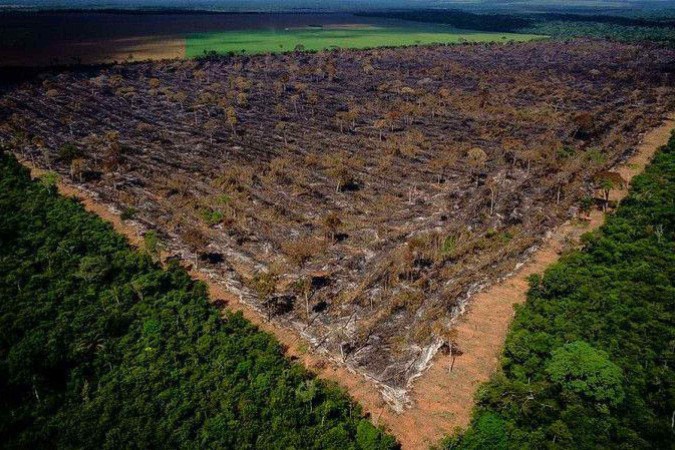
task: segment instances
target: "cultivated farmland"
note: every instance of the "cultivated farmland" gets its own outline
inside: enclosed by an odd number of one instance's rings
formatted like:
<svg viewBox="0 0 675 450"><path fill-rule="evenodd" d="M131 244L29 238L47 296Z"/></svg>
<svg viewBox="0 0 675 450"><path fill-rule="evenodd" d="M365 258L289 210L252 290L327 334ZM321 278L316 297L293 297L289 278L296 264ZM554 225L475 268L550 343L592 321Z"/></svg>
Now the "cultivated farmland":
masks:
<svg viewBox="0 0 675 450"><path fill-rule="evenodd" d="M435 44L454 44L464 42L490 42L527 41L546 37L530 34L479 32L459 30L441 26L427 26L423 27L411 25L395 27L363 25L364 24L350 24L328 25L320 27L302 27L279 30L252 30L189 34L185 43L187 57L196 57L214 53L240 53L255 54L275 52L287 52L297 50L311 50L316 51L343 48L357 48L392 47Z"/></svg>
<svg viewBox="0 0 675 450"><path fill-rule="evenodd" d="M275 320L297 330L308 340L310 349L326 353L380 383L390 400L401 406L408 383L425 368L435 351L453 349L453 321L470 302L471 295L513 270L553 227L591 206L595 179L632 151L641 135L675 106L672 63L675 51L662 48L580 40L574 42L468 45L240 57L136 64L47 75L5 91L0 100L0 136L14 145L20 156L89 190L132 222L154 233L165 252L209 272L268 320Z"/></svg>

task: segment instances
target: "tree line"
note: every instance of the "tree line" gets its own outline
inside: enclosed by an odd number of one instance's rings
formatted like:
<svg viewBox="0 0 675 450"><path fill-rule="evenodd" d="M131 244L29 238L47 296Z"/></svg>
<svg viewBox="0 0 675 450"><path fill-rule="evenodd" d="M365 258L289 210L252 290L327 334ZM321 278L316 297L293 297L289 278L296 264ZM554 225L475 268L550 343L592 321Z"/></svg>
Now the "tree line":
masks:
<svg viewBox="0 0 675 450"><path fill-rule="evenodd" d="M507 13L491 13L483 12L477 13L451 9L447 10L422 10L366 12L357 14L362 16L392 18L418 22L444 24L460 29L489 32L503 32L535 34L549 36L554 39L566 39L582 37L602 38L625 42L655 41L672 47L675 43L675 27L672 13L667 11L656 13L649 17L642 17L637 14L628 15L602 14L580 14L568 12L529 13L525 12Z"/></svg>

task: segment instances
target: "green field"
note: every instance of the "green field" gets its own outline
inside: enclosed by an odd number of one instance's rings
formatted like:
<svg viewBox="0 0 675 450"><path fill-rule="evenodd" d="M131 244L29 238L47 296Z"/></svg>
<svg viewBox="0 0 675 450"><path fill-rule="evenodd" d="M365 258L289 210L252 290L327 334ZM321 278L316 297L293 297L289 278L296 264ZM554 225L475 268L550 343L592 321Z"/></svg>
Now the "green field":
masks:
<svg viewBox="0 0 675 450"><path fill-rule="evenodd" d="M307 27L294 29L276 30L253 30L199 33L189 35L186 39L186 57L198 57L210 52L225 53L231 52L252 54L293 51L300 46L305 50L323 50L337 48L364 48L434 44L445 44L467 42L493 42L524 41L545 38L545 36L529 34L473 32L437 26L388 28L363 26L346 28Z"/></svg>

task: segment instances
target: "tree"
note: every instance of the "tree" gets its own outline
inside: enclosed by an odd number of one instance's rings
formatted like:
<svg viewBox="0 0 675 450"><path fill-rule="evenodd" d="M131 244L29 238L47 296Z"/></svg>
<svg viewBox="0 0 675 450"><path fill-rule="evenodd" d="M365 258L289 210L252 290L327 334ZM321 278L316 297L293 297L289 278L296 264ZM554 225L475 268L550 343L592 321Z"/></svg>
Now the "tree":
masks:
<svg viewBox="0 0 675 450"><path fill-rule="evenodd" d="M290 261L295 264L298 268L302 268L305 264L308 261L319 251L317 241L311 237L304 237L284 243L282 245L282 250Z"/></svg>
<svg viewBox="0 0 675 450"><path fill-rule="evenodd" d="M399 110L404 119L404 123L407 125L412 125L415 119L419 114L419 108L417 108L415 104L406 101L399 104L398 107Z"/></svg>
<svg viewBox="0 0 675 450"><path fill-rule="evenodd" d="M226 121L231 128L235 136L237 135L236 130L236 126L238 123L238 118L235 109L232 107L228 107L226 111Z"/></svg>
<svg viewBox="0 0 675 450"><path fill-rule="evenodd" d="M495 176L490 178L487 183L487 187L490 193L490 207L489 214L491 217L494 213L496 201L496 197L500 187L503 182L503 174L499 174Z"/></svg>
<svg viewBox="0 0 675 450"><path fill-rule="evenodd" d="M310 317L310 299L313 293L313 287L312 278L309 276L302 276L296 280L294 285L294 289L298 294L302 296L305 304L305 312L307 323L309 323Z"/></svg>
<svg viewBox="0 0 675 450"><path fill-rule="evenodd" d="M487 412L480 415L474 422L469 430L462 436L456 435L447 439L444 443L444 448L449 449L476 450L505 450L508 448L507 443L506 423L501 417L491 412Z"/></svg>
<svg viewBox="0 0 675 450"><path fill-rule="evenodd" d="M58 153L58 157L61 161L66 163L70 163L74 160L83 156L82 151L72 143L66 143L59 148Z"/></svg>
<svg viewBox="0 0 675 450"><path fill-rule="evenodd" d="M174 100L179 103L182 111L184 108L185 103L188 97L186 93L182 91L181 91L174 93L173 98Z"/></svg>
<svg viewBox="0 0 675 450"><path fill-rule="evenodd" d="M512 165L515 166L518 160L518 157L521 153L523 151L524 145L523 141L513 137L509 136L502 139L501 143L503 148L505 152L505 158L508 159L510 157Z"/></svg>
<svg viewBox="0 0 675 450"><path fill-rule="evenodd" d="M298 94L294 94L290 96L290 100L293 106L295 114L297 115L299 113L298 108L298 104L300 100L300 95Z"/></svg>
<svg viewBox="0 0 675 450"><path fill-rule="evenodd" d="M354 129L356 125L356 122L360 114L360 108L356 105L350 105L349 109L344 114L344 119L349 125L350 130Z"/></svg>
<svg viewBox="0 0 675 450"><path fill-rule="evenodd" d="M381 450L397 448L399 447L393 437L385 435L368 421L366 420L361 420L357 426L356 439L359 449L364 450Z"/></svg>
<svg viewBox="0 0 675 450"><path fill-rule="evenodd" d="M602 190L604 203L603 204L603 210L606 211L609 206L609 199L611 190L616 189L623 189L627 183L620 174L616 172L605 171L597 174L594 178L595 183L598 188Z"/></svg>
<svg viewBox="0 0 675 450"><path fill-rule="evenodd" d="M438 96L431 94L426 94L420 99L420 103L424 105L424 107L430 112L432 119L436 115L439 104Z"/></svg>
<svg viewBox="0 0 675 450"><path fill-rule="evenodd" d="M474 147L469 149L467 153L467 163L469 166L471 171L472 177L476 179L476 183L478 182L477 177L478 172L483 169L487 161L487 155L485 151L478 147Z"/></svg>
<svg viewBox="0 0 675 450"><path fill-rule="evenodd" d="M341 220L337 214L332 212L323 217L323 225L326 231L327 236L330 236L330 241L334 243L336 234L342 224Z"/></svg>
<svg viewBox="0 0 675 450"><path fill-rule="evenodd" d="M313 407L313 401L317 395L318 392L316 380L310 379L302 382L296 389L295 393L297 397L300 401L309 405L309 410L311 414Z"/></svg>
<svg viewBox="0 0 675 450"><path fill-rule="evenodd" d="M105 170L110 171L116 170L121 162L122 147L119 141L119 133L116 131L108 131L105 135L105 141L107 144L107 149L103 158L103 165Z"/></svg>
<svg viewBox="0 0 675 450"><path fill-rule="evenodd" d="M453 168L457 162L458 154L451 148L446 148L439 156L429 162L430 168L433 171L437 172L437 183L441 183L445 179L447 172Z"/></svg>
<svg viewBox="0 0 675 450"><path fill-rule="evenodd" d="M157 232L153 230L149 230L143 235L144 247L145 251L154 259L159 257L161 249L161 244Z"/></svg>
<svg viewBox="0 0 675 450"><path fill-rule="evenodd" d="M560 204L564 186L569 183L570 179L570 175L567 173L562 171L557 173L553 178L556 186L556 204Z"/></svg>
<svg viewBox="0 0 675 450"><path fill-rule="evenodd" d="M532 162L536 162L541 156L537 149L533 148L525 149L523 148L520 153L519 158L526 163L526 169L528 176L530 173Z"/></svg>
<svg viewBox="0 0 675 450"><path fill-rule="evenodd" d="M319 104L320 100L319 95L315 92L308 92L306 95L306 101L307 103L310 107L311 114L313 115L315 114L316 106Z"/></svg>
<svg viewBox="0 0 675 450"><path fill-rule="evenodd" d="M287 139L286 130L288 125L286 121L280 121L276 123L275 127L275 131L281 134L283 138L284 144L288 145L287 144Z"/></svg>
<svg viewBox="0 0 675 450"><path fill-rule="evenodd" d="M385 114L385 118L387 121L389 125L390 131L393 131L396 124L400 119L401 117L401 112L400 110L395 108Z"/></svg>
<svg viewBox="0 0 675 450"><path fill-rule="evenodd" d="M373 123L373 127L378 131L379 139L381 142L383 139L383 130L387 129L389 126L388 120L385 118L381 118L383 119L378 119Z"/></svg>
<svg viewBox="0 0 675 450"><path fill-rule="evenodd" d="M345 126L346 122L345 112L343 111L338 111L335 115L334 119L336 124L339 128L341 133L345 132L344 131Z"/></svg>
<svg viewBox="0 0 675 450"><path fill-rule="evenodd" d="M575 127L573 134L573 136L578 137L582 139L586 139L592 135L595 129L594 116L589 112L581 112L574 115L573 120L572 120Z"/></svg>
<svg viewBox="0 0 675 450"><path fill-rule="evenodd" d="M220 126L220 124L214 119L209 119L204 125L204 129L208 132L210 144L213 144L213 136Z"/></svg>
<svg viewBox="0 0 675 450"><path fill-rule="evenodd" d="M330 82L334 81L337 71L335 64L331 61L329 61L325 64L324 68L324 72Z"/></svg>
<svg viewBox="0 0 675 450"><path fill-rule="evenodd" d="M334 179L336 187L335 193L337 193L347 186L354 183L354 179L351 175L351 169L345 161L345 157L336 157L327 171L329 176Z"/></svg>
<svg viewBox="0 0 675 450"><path fill-rule="evenodd" d="M255 291L261 301L265 306L267 313L267 320L270 321L271 319L274 306L274 297L278 280L278 275L274 272L270 270L265 272L260 271L253 277L252 282Z"/></svg>
<svg viewBox="0 0 675 450"><path fill-rule="evenodd" d="M209 78L208 73L203 70L199 69L193 71L193 77L197 80L203 83L206 79L207 84Z"/></svg>
<svg viewBox="0 0 675 450"><path fill-rule="evenodd" d="M70 170L70 175L71 179L79 182L83 182L83 176L86 169L86 161L82 158L76 158L71 161Z"/></svg>
<svg viewBox="0 0 675 450"><path fill-rule="evenodd" d="M551 360L547 366L546 370L551 380L559 385L565 391L571 392L589 400L606 404L610 406L618 406L624 398L624 393L622 385L624 381L623 374L620 368L611 361L607 353L596 349L584 341L576 341L565 345L553 351Z"/></svg>
<svg viewBox="0 0 675 450"><path fill-rule="evenodd" d="M248 105L248 97L246 93L242 92L237 95L237 105L245 109Z"/></svg>

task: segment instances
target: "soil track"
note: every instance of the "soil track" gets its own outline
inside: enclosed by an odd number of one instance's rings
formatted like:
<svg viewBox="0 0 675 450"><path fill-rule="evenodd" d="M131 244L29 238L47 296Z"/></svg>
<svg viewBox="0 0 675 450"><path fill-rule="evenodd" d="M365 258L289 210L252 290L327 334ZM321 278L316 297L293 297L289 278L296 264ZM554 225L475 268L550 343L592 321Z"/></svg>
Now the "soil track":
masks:
<svg viewBox="0 0 675 450"><path fill-rule="evenodd" d="M242 303L210 274L187 266L190 275L208 284L212 301L220 307L224 305L232 311L241 311L248 320L274 335L287 349L288 356L299 361L323 379L334 381L346 389L353 398L359 402L377 425L381 425L398 438L404 449L423 449L437 442L456 427L465 427L469 424L476 390L498 369L499 359L513 314L513 305L525 302L528 288L527 278L532 274L541 273L551 264L557 261L564 250L577 245L581 234L599 228L604 223L604 214L596 209L585 220L570 221L557 228L520 268L508 277L474 296L468 309L456 324L457 341L464 355L457 357L450 372L451 356L438 353L429 369L415 381L411 391L414 406L399 413L393 411L383 399L377 384L348 369L325 354L309 353L303 339L296 331L265 320L260 314ZM634 154L614 169L628 181L643 171L657 150L666 143L675 125L675 114L671 114L663 124L645 134ZM96 194L61 181L58 186L61 195L77 197L86 209L111 223L116 231L126 236L132 245L141 246L143 229L121 220L119 212L97 201ZM611 200L618 202L627 194L627 190L612 192ZM45 172L23 161L35 178Z"/></svg>

